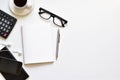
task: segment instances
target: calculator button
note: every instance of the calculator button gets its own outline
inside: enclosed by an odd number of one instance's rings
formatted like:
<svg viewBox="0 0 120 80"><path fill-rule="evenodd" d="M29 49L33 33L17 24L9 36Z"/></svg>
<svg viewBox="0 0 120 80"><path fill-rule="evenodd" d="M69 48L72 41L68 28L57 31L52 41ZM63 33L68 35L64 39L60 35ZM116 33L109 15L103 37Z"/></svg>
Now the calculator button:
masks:
<svg viewBox="0 0 120 80"><path fill-rule="evenodd" d="M5 26L5 23L3 23L2 26Z"/></svg>
<svg viewBox="0 0 120 80"><path fill-rule="evenodd" d="M3 31L7 30L5 29L4 27Z"/></svg>
<svg viewBox="0 0 120 80"><path fill-rule="evenodd" d="M7 21L9 18L10 17L6 17Z"/></svg>
<svg viewBox="0 0 120 80"><path fill-rule="evenodd" d="M7 28L10 29L10 26Z"/></svg>
<svg viewBox="0 0 120 80"><path fill-rule="evenodd" d="M2 18L2 21L4 21L4 18Z"/></svg>
<svg viewBox="0 0 120 80"><path fill-rule="evenodd" d="M6 23L7 23L7 20L3 21Z"/></svg>
<svg viewBox="0 0 120 80"><path fill-rule="evenodd" d="M8 26L9 25L5 25L6 29Z"/></svg>
<svg viewBox="0 0 120 80"><path fill-rule="evenodd" d="M6 15L3 16L6 17Z"/></svg>
<svg viewBox="0 0 120 80"><path fill-rule="evenodd" d="M11 26L14 24L10 23Z"/></svg>
<svg viewBox="0 0 120 80"><path fill-rule="evenodd" d="M4 33L4 37L8 36L6 35L8 34Z"/></svg>
<svg viewBox="0 0 120 80"><path fill-rule="evenodd" d="M0 29L3 29L3 27L0 27Z"/></svg>
<svg viewBox="0 0 120 80"><path fill-rule="evenodd" d="M10 30L6 30L7 34L9 31Z"/></svg>
<svg viewBox="0 0 120 80"><path fill-rule="evenodd" d="M12 18L11 21L14 21Z"/></svg>
<svg viewBox="0 0 120 80"><path fill-rule="evenodd" d="M10 24L9 20L7 23L8 24Z"/></svg>
<svg viewBox="0 0 120 80"><path fill-rule="evenodd" d="M3 13L1 13L1 16L3 16Z"/></svg>

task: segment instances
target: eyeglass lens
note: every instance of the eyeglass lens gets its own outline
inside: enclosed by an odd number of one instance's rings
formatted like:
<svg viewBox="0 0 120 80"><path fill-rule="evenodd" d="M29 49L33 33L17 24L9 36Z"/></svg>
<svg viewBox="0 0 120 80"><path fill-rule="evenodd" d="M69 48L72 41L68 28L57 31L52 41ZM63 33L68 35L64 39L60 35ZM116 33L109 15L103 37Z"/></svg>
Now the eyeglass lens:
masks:
<svg viewBox="0 0 120 80"><path fill-rule="evenodd" d="M40 16L45 19L47 20L52 16L50 14L45 12L46 11L41 10L41 12L39 12Z"/></svg>
<svg viewBox="0 0 120 80"><path fill-rule="evenodd" d="M64 23L63 25L62 20L58 19L60 18L54 17L53 19L53 23L57 25L58 26L63 26L64 28Z"/></svg>

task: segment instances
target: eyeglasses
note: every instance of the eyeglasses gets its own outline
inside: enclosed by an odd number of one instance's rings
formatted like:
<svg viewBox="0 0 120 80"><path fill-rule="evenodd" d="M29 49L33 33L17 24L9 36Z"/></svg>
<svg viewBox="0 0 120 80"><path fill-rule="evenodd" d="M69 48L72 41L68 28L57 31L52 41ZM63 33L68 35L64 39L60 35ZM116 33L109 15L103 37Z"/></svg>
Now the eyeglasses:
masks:
<svg viewBox="0 0 120 80"><path fill-rule="evenodd" d="M49 18L53 17L53 23L58 26L61 27L65 27L65 24L67 24L67 20L64 19L46 10L42 8L39 8L39 12L40 10L39 14L41 17L42 18L46 20L51 19Z"/></svg>

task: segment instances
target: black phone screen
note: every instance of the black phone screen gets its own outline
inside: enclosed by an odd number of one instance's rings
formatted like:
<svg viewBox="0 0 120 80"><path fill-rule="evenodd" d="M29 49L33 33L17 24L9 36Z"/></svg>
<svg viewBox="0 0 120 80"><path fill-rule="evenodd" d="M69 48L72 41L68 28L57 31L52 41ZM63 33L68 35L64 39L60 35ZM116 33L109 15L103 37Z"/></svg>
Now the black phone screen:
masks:
<svg viewBox="0 0 120 80"><path fill-rule="evenodd" d="M21 72L22 64L21 62L10 59L4 57L0 57L0 71L3 72L17 75Z"/></svg>

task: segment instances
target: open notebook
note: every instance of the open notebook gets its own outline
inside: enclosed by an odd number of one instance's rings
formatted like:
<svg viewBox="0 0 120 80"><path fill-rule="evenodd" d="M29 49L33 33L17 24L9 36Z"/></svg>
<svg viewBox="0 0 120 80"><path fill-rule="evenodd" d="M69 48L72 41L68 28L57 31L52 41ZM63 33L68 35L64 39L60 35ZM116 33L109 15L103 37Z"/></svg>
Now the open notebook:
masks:
<svg viewBox="0 0 120 80"><path fill-rule="evenodd" d="M22 33L23 49L24 57L23 55L24 61L25 64L38 63L50 62L54 62L57 59L59 42L59 29L53 28L44 27L34 26L23 26L21 29Z"/></svg>

